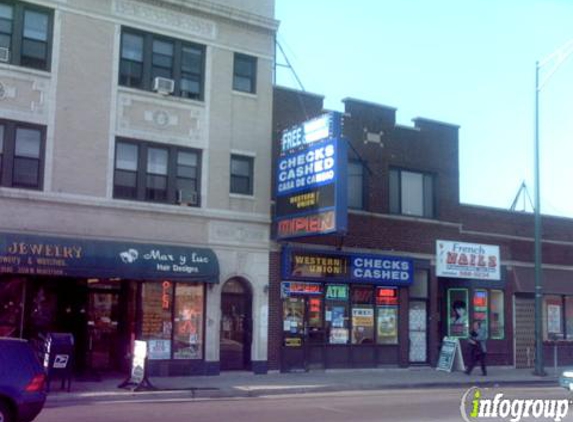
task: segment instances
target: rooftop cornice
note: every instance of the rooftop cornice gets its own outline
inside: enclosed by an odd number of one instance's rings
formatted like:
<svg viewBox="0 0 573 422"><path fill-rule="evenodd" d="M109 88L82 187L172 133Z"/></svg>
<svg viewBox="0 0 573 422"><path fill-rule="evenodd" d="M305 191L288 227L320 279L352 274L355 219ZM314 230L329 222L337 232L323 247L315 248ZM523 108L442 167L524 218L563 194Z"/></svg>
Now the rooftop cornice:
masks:
<svg viewBox="0 0 573 422"><path fill-rule="evenodd" d="M182 8L200 12L217 17L226 19L243 24L245 24L275 32L279 29L279 21L275 19L252 13L236 8L210 1L200 0L139 0L147 3L166 4L178 6Z"/></svg>

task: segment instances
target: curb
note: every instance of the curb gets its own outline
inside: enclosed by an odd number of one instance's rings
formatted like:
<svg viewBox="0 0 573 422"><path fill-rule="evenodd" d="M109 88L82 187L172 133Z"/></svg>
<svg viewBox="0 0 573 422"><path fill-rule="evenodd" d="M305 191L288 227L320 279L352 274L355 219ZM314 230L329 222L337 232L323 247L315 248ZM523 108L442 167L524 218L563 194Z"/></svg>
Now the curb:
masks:
<svg viewBox="0 0 573 422"><path fill-rule="evenodd" d="M57 407L68 404L78 403L112 401L133 400L186 399L194 400L244 398L285 395L296 395L318 393L358 391L393 390L446 388L448 389L477 387L516 387L559 386L555 380L509 380L505 381L495 380L470 380L462 382L448 383L441 382L378 384L357 384L353 385L343 384L316 386L294 386L290 388L254 388L244 387L239 389L232 386L220 388L164 389L152 391L100 391L72 393L58 393L52 396L48 396L46 407Z"/></svg>

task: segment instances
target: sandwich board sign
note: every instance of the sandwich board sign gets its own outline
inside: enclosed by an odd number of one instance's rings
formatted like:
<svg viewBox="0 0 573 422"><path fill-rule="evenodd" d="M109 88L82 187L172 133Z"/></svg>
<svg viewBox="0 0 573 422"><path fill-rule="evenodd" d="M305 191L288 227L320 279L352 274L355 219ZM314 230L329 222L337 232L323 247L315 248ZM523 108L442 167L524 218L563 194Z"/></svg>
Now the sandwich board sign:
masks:
<svg viewBox="0 0 573 422"><path fill-rule="evenodd" d="M458 337L444 337L436 369L439 370L450 372L455 369L456 370L464 371L465 367L460 343Z"/></svg>

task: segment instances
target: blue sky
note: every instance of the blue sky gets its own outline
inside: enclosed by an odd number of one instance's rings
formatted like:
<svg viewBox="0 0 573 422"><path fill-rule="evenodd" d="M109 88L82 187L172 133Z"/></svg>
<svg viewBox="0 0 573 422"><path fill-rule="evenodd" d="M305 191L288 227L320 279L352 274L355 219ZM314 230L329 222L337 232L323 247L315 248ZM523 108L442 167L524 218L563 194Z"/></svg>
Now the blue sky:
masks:
<svg viewBox="0 0 573 422"><path fill-rule="evenodd" d="M325 108L342 111L341 98L350 97L396 107L398 124L412 125L411 118L422 117L460 125L460 199L465 203L509 209L522 182L526 181L531 197L534 193L533 166L535 64L573 39L573 0L276 0L276 18L281 21L278 40L307 91L325 96ZM573 53L547 81L540 94L541 213L573 218ZM298 86L290 70L278 67L276 84L294 88ZM542 68L542 78L550 70L551 64ZM279 52L278 63L285 63Z"/></svg>

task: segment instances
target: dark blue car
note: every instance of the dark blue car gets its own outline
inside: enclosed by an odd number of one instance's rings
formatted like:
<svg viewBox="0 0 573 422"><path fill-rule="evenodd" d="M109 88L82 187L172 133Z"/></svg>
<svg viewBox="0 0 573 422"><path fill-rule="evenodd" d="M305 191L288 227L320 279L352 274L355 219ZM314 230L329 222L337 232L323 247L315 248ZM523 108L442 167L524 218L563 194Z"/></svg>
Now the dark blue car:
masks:
<svg viewBox="0 0 573 422"><path fill-rule="evenodd" d="M0 422L28 422L33 420L43 408L46 398L46 392L45 387L46 375L33 349L27 341L18 339L0 337Z"/></svg>

